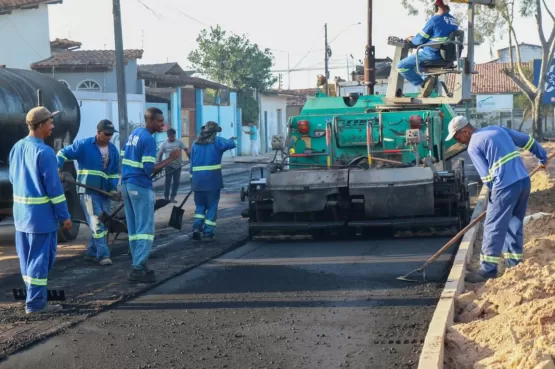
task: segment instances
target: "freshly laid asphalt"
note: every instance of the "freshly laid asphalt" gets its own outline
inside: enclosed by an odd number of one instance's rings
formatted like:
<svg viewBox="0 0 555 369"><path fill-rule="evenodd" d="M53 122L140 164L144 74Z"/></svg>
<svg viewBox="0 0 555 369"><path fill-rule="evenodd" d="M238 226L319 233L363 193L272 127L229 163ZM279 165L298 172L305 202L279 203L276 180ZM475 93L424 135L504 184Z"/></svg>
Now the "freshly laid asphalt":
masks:
<svg viewBox="0 0 555 369"><path fill-rule="evenodd" d="M326 242L304 241L253 241L164 284L137 298L87 320L81 324L55 337L11 356L0 364L0 368L16 369L83 368L113 369L130 368L224 368L237 369L260 368L416 368L422 343L444 283L411 283L395 279L418 267L447 241L449 237L399 239L379 238L349 241L331 240ZM437 281L447 273L453 248L427 270L427 279Z"/></svg>

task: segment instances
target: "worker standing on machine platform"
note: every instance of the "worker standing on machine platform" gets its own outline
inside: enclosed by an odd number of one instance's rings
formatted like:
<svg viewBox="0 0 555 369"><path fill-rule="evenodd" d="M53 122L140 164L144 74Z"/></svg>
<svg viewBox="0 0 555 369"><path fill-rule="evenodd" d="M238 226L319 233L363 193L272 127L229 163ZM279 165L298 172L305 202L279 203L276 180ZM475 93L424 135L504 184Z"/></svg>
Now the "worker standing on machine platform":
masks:
<svg viewBox="0 0 555 369"><path fill-rule="evenodd" d="M79 187L80 201L86 216L87 222L91 231L91 236L85 256L85 260L98 262L103 266L112 264L106 238L106 230L104 224L98 219L102 212L110 213L111 207L111 200L118 201L119 197L117 190L119 179L119 169L120 155L116 146L110 140L116 131L112 122L105 119L98 123L96 136L76 141L58 152L58 169L62 170L66 160L76 160L79 167L77 178L78 182L110 193L112 197L108 197L92 190Z"/></svg>
<svg viewBox="0 0 555 369"><path fill-rule="evenodd" d="M62 222L62 229L71 229L72 225L62 185L58 175L56 159L56 155L53 149L45 144L44 140L51 135L54 128L53 119L59 112L52 113L44 107L36 107L28 112L26 119L29 129L29 135L15 144L9 154L9 179L13 186L13 210L16 235L16 247L20 262L21 274L26 285L27 295L25 309L27 314L49 313L58 311L62 309L60 305L48 305L47 296L47 287L48 275L54 264L56 256L58 231Z"/></svg>
<svg viewBox="0 0 555 369"><path fill-rule="evenodd" d="M202 127L200 135L193 144L191 150L191 159L189 172L192 177L192 189L194 192L194 199L196 207L193 226L193 240L201 240L201 231L205 241L213 241L215 238L215 231L218 205L220 197L220 192L223 187L223 181L221 169L221 164L223 153L236 147L235 137L231 137L229 140L221 137L217 137L217 133L222 130L216 122L210 121Z"/></svg>
<svg viewBox="0 0 555 369"><path fill-rule="evenodd" d="M540 162L540 166L545 166L547 159L546 151L532 137L517 131L497 126L490 126L479 129L474 128L464 116L456 116L449 124L449 133L446 142L454 138L458 143L468 145L468 153L482 180L489 188L489 201L484 225L482 247L480 258L480 269L476 272L467 272L466 281L472 283L478 283L497 276L497 268L502 252L506 263L509 267L517 265L523 260L523 220L526 212L531 185L530 178L518 151L517 146L532 153Z"/></svg>
<svg viewBox="0 0 555 369"><path fill-rule="evenodd" d="M130 247L133 261L128 277L128 282L151 283L156 281L154 271L148 269L147 264L150 254L154 237L155 226L154 221L154 214L155 196L153 191L151 174L159 171L181 156L180 148L172 151L167 158L156 164L156 142L152 134L156 132L162 132L164 125L164 114L159 108L149 108L145 114L145 127L140 127L133 130L126 143L122 163L122 190Z"/></svg>
<svg viewBox="0 0 555 369"><path fill-rule="evenodd" d="M458 22L456 18L449 14L449 8L444 4L442 0L435 0L434 7L435 15L428 20L423 28L416 36L407 38L407 41L410 41L414 46L418 46L432 42L438 42L447 41L449 35L453 32L459 29ZM419 97L428 97L431 93L437 81L437 76L429 76L425 79L415 71L416 65L416 55L413 54L400 61L397 66L398 72L408 81L416 87L422 87L422 91ZM426 62L442 60L439 47L422 47L418 52L418 58L419 62Z"/></svg>

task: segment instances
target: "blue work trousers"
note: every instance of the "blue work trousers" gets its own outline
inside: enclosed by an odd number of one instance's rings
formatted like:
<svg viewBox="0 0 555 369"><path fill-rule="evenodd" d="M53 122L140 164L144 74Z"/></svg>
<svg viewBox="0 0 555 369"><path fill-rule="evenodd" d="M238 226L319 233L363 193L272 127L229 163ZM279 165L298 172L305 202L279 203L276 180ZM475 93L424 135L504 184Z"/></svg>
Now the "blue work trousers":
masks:
<svg viewBox="0 0 555 369"><path fill-rule="evenodd" d="M86 194L80 194L80 199L81 205L85 213L86 219L91 231L91 238L88 244L87 251L87 256L96 257L99 261L110 256L110 252L107 243L105 224L98 220L103 211L109 214L111 209L111 200L105 196L93 193L89 194L85 193Z"/></svg>
<svg viewBox="0 0 555 369"><path fill-rule="evenodd" d="M515 266L523 260L523 221L527 208L531 185L530 178L526 177L502 189L493 189L490 194L486 217L484 223L484 228L482 246L480 259L481 261L480 272L485 276L494 278L497 274L497 268L502 252L507 266Z"/></svg>
<svg viewBox="0 0 555 369"><path fill-rule="evenodd" d="M205 236L214 235L216 226L217 213L220 196L220 190L214 190L210 191L195 191L194 198L196 208L195 211L193 227L193 231L203 232Z"/></svg>
<svg viewBox="0 0 555 369"><path fill-rule="evenodd" d="M57 246L57 231L49 233L27 233L16 231L16 249L19 257L21 274L26 285L27 296L25 308L27 313L41 310L47 306L47 287L48 275L54 264L56 256Z"/></svg>
<svg viewBox="0 0 555 369"><path fill-rule="evenodd" d="M154 207L155 199L153 190L128 183L122 185L122 194L124 199L124 203L128 234L133 262L132 263L132 269L142 270L146 271L149 257L153 245L155 227L154 220Z"/></svg>
<svg viewBox="0 0 555 369"><path fill-rule="evenodd" d="M424 78L415 72L416 64L416 54L413 54L403 59L398 63L397 68L398 72L408 81L415 86L420 86L424 83ZM421 50L418 53L418 62L441 60L441 56L437 54L434 54Z"/></svg>

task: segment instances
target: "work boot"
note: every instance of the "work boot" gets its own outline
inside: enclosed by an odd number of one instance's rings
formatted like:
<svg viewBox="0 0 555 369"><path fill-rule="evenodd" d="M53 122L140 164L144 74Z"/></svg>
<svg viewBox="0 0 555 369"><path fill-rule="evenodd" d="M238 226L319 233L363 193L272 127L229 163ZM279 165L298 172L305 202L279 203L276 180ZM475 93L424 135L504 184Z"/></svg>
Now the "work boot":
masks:
<svg viewBox="0 0 555 369"><path fill-rule="evenodd" d="M201 235L200 231L196 230L194 230L192 234L192 239L198 241L202 240L201 239Z"/></svg>
<svg viewBox="0 0 555 369"><path fill-rule="evenodd" d="M63 309L61 305L49 305L47 304L43 309L35 311L30 311L26 310L26 314L28 315L43 314L57 313L62 311Z"/></svg>
<svg viewBox="0 0 555 369"><path fill-rule="evenodd" d="M91 262L98 262L98 259L96 257L88 255L87 253L84 257L84 261Z"/></svg>
<svg viewBox="0 0 555 369"><path fill-rule="evenodd" d="M419 96L421 98L425 98L429 97L433 90L436 84L437 78L434 76L428 76L422 85L422 90Z"/></svg>
<svg viewBox="0 0 555 369"><path fill-rule="evenodd" d="M206 242L211 242L215 241L215 235L211 234L205 234L203 237L203 241Z"/></svg>
<svg viewBox="0 0 555 369"><path fill-rule="evenodd" d="M486 276L478 272L466 271L465 282L472 283L480 283L485 282L489 279L493 278L495 277Z"/></svg>
<svg viewBox="0 0 555 369"><path fill-rule="evenodd" d="M141 270L133 269L129 272L128 277L128 281L132 283L152 283L156 282L156 279L154 271L150 270Z"/></svg>
<svg viewBox="0 0 555 369"><path fill-rule="evenodd" d="M113 264L111 259L108 257L101 259L99 263L102 266L106 266L111 265Z"/></svg>
<svg viewBox="0 0 555 369"><path fill-rule="evenodd" d="M177 200L176 202L175 197L172 197L170 201L170 203L177 203Z"/></svg>

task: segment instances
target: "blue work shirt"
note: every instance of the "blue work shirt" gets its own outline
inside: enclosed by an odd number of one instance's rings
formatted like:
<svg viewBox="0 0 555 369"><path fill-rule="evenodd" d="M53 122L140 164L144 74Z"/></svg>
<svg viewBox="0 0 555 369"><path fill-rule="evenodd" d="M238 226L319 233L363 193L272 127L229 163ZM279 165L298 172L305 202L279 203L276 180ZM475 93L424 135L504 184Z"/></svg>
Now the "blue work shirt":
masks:
<svg viewBox="0 0 555 369"><path fill-rule="evenodd" d="M530 152L544 165L547 160L546 152L532 137L520 132L502 127L494 126L489 126L484 128L478 129L472 135L468 148L468 153L474 165L482 180L490 189L502 189L520 180L529 176L517 147L521 148Z"/></svg>
<svg viewBox="0 0 555 369"><path fill-rule="evenodd" d="M57 153L58 164L58 168L62 169L66 160L76 160L79 167L77 174L77 182L103 190L107 192L116 191L119 179L119 166L120 156L117 147L111 142L108 143L108 162L105 169L103 162L101 153L96 141L96 136L76 141L71 145L65 147ZM78 187L78 193L95 193L94 191L88 190L82 187Z"/></svg>
<svg viewBox="0 0 555 369"><path fill-rule="evenodd" d="M253 126L251 127L250 128L250 140L257 140L258 131L257 127Z"/></svg>
<svg viewBox="0 0 555 369"><path fill-rule="evenodd" d="M190 165L189 172L192 176L192 190L196 192L201 191L208 191L219 190L223 188L223 181L221 169L221 164L223 153L228 150L234 149L236 146L235 140L230 140L220 137L215 137L214 143L204 144L193 143L191 150Z"/></svg>
<svg viewBox="0 0 555 369"><path fill-rule="evenodd" d="M156 142L152 134L146 128L140 127L134 130L129 137L124 149L122 164L122 184L128 183L147 188L152 188L152 181L151 177L156 160Z"/></svg>
<svg viewBox="0 0 555 369"><path fill-rule="evenodd" d="M20 232L31 233L49 233L57 231L60 227L59 223L71 218L70 217L64 192L58 173L55 151L40 139L32 137L26 137L15 144L9 153L9 179L13 186L13 210L15 229Z"/></svg>
<svg viewBox="0 0 555 369"><path fill-rule="evenodd" d="M458 23L457 19L447 12L441 15L435 15L428 20L422 30L418 34L413 37L412 42L413 45L418 46L431 42L443 42L448 40L448 36L453 32L459 29ZM440 56L440 52L439 48L427 47L420 49L427 54L431 55Z"/></svg>

